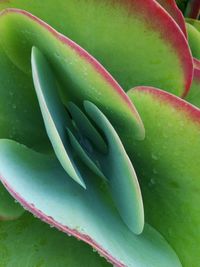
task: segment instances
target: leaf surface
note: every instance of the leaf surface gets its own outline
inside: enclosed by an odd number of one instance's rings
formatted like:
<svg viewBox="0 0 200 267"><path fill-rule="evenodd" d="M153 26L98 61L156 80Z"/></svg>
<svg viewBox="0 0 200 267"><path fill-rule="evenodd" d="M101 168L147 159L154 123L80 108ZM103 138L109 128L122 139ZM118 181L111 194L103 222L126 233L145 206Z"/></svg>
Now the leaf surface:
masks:
<svg viewBox="0 0 200 267"><path fill-rule="evenodd" d="M3 44L5 49L14 62L26 72L30 72L30 57L32 46L36 46L44 55L52 67L55 76L59 83L60 93L62 102L67 106L68 101L72 101L81 107L84 100L88 100L98 105L103 112L107 116L118 132L125 144L128 135L130 139L135 138L144 139L144 131L142 123L136 110L120 86L100 64L84 50L68 38L58 33L48 25L25 11L11 9L3 12L0 17L0 39Z"/></svg>
<svg viewBox="0 0 200 267"><path fill-rule="evenodd" d="M54 149L54 151L58 159L65 170L69 175L73 179L78 183L85 188L85 185L81 175L73 159L73 156L71 146L66 134L66 127L70 125L70 119L59 97L58 92L57 84L51 69L48 63L45 58L37 48L33 47L31 55L32 73L36 92L40 106L46 129L48 135Z"/></svg>
<svg viewBox="0 0 200 267"><path fill-rule="evenodd" d="M178 7L175 0L155 0L162 5L165 9L173 18L179 26L186 37L187 37L186 28L183 14L182 13Z"/></svg>
<svg viewBox="0 0 200 267"><path fill-rule="evenodd" d="M186 23L188 35L188 39L189 43L192 53L193 56L199 60L200 60L200 32L192 25L188 23Z"/></svg>
<svg viewBox="0 0 200 267"><path fill-rule="evenodd" d="M196 68L194 69L193 82L188 95L187 94L186 100L197 107L200 108L200 69Z"/></svg>
<svg viewBox="0 0 200 267"><path fill-rule="evenodd" d="M15 140L39 151L49 151L50 147L47 135L46 135L37 101L32 83L29 82L31 78L24 75L8 58L0 46L0 113L0 138L7 138Z"/></svg>
<svg viewBox="0 0 200 267"><path fill-rule="evenodd" d="M100 2L97 0L69 0L65 1L59 0L55 3L54 1L43 2L36 0L30 3L23 0L10 0L9 3L0 4L3 7L16 7L24 9L39 17L76 42L84 48L98 60L99 60L126 91L134 86L141 85L150 85L165 89L178 95L182 95L186 93L190 86L192 78L192 61L187 42L176 22L161 8L156 1L148 0L136 0L130 1L114 0L110 1L104 0ZM30 31L27 27L25 36L30 35ZM45 44L49 44L49 42L44 41ZM20 40L24 40L23 35ZM8 47L8 43L4 46Z"/></svg>
<svg viewBox="0 0 200 267"><path fill-rule="evenodd" d="M79 267L77 266L86 267L109 267L111 265L94 253L91 248L82 242L77 241L77 240L49 227L49 226L35 218L31 214L25 213L20 219L10 222L0 222L0 246L1 256L0 265L8 267L20 267L24 266L33 267L58 267L62 266Z"/></svg>
<svg viewBox="0 0 200 267"><path fill-rule="evenodd" d="M179 98L173 95L157 89L149 87L140 87L132 89L128 93L129 97L133 100L140 113L145 125L146 133L146 137L144 141L140 142L135 142L132 147L134 164L141 186L144 202L146 221L152 225L161 232L178 254L184 267L194 267L199 266L200 260L199 256L200 252L199 244L200 240L200 226L199 222L200 206L196 204L200 202L200 116L200 110L194 106Z"/></svg>
<svg viewBox="0 0 200 267"><path fill-rule="evenodd" d="M17 219L19 217L23 214L24 210L19 204L15 203L14 199L13 198L8 192L2 184L0 182L0 221L2 220L4 221Z"/></svg>
<svg viewBox="0 0 200 267"><path fill-rule="evenodd" d="M102 131L106 138L108 145L108 152L106 155L97 153L96 157L101 167L102 171L107 178L109 183L108 187L111 193L113 199L120 214L122 218L129 228L132 231L137 234L141 234L143 230L144 226L144 211L142 198L140 188L136 174L131 162L117 134L112 126L108 120L100 110L93 104L90 102L86 101L83 103L87 113L93 120Z"/></svg>
<svg viewBox="0 0 200 267"><path fill-rule="evenodd" d="M57 161L53 157L34 152L27 148L12 141L4 140L0 140L0 166L1 180L7 188L13 195L17 199L29 210L38 217L63 231L73 235L83 240L91 245L110 261L117 266L142 267L180 267L181 265L175 254L162 237L150 226L146 225L143 233L138 236L132 233L121 220L116 210L110 202L106 188L101 186L95 176L88 172L86 183L87 190L85 190L78 185L71 179L66 179L66 173Z"/></svg>

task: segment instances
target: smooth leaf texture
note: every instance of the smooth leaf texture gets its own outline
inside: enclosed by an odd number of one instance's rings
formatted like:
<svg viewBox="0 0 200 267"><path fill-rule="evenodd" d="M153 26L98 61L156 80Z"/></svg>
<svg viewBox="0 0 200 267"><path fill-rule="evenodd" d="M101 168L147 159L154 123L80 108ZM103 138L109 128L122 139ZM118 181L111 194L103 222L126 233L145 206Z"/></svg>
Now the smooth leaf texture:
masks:
<svg viewBox="0 0 200 267"><path fill-rule="evenodd" d="M156 0L158 3L162 5L165 9L173 18L179 26L186 37L187 37L186 28L183 14L182 13L178 7L175 0Z"/></svg>
<svg viewBox="0 0 200 267"><path fill-rule="evenodd" d="M73 159L73 156L70 144L66 134L66 127L70 125L70 119L59 97L58 93L58 89L54 75L48 63L45 58L37 48L33 47L31 55L32 74L36 92L40 106L44 121L47 133L54 149L54 151L58 159L65 170L69 175L72 178L78 183L85 188L85 185L80 173Z"/></svg>
<svg viewBox="0 0 200 267"><path fill-rule="evenodd" d="M200 33L195 27L188 23L186 23L188 36L188 39L191 50L194 57L200 60Z"/></svg>
<svg viewBox="0 0 200 267"><path fill-rule="evenodd" d="M85 102L85 109L95 121L97 125L103 132L106 136L108 140L108 155L96 153L95 161L99 161L102 171L109 181L111 193L122 218L131 230L135 233L139 234L142 232L144 225L144 214L142 198L137 178L135 172L129 159L117 134L107 119L96 106L89 102ZM85 188L84 177L78 180L79 177L75 177L70 174L76 174L75 170L78 170L76 163L73 159L73 151L68 141L65 128L70 124L67 120L67 114L56 92L56 85L53 74L45 58L38 49L34 48L32 50L32 62L33 78L40 105L46 127L49 137L53 144L56 156L68 174L77 182ZM80 130L80 134L87 138L91 138L91 129L93 129L84 116L80 117L80 111L79 116L85 126L81 125L77 115L78 107L75 110L75 105L70 104L69 110L71 113L77 126ZM93 132L93 137L98 134ZM80 154L84 154L82 150ZM75 165L76 169L73 168Z"/></svg>
<svg viewBox="0 0 200 267"><path fill-rule="evenodd" d="M200 21L195 19L188 18L184 19L186 20L186 22L192 25L200 32Z"/></svg>
<svg viewBox="0 0 200 267"><path fill-rule="evenodd" d="M108 179L109 183L109 188L111 192L112 197L117 207L120 214L130 230L137 234L141 234L143 230L144 226L144 214L143 203L140 188L135 171L130 160L127 155L125 150L117 134L112 126L108 120L96 106L90 102L84 101L84 106L87 113L93 120L96 124L102 131L106 137L108 145L108 155L101 154L97 153L96 157L101 167L102 171Z"/></svg>
<svg viewBox="0 0 200 267"><path fill-rule="evenodd" d="M16 219L22 215L24 211L24 209L18 204L17 204L1 183L0 184L0 221L2 220L4 221Z"/></svg>
<svg viewBox="0 0 200 267"><path fill-rule="evenodd" d="M94 158L94 157L91 159L87 152L86 152L73 134L70 129L67 128L68 136L72 147L74 152L81 161L88 167L97 175L101 178L107 181L107 179L102 172L96 162Z"/></svg>
<svg viewBox="0 0 200 267"><path fill-rule="evenodd" d="M178 254L184 267L195 267L199 266L200 258L200 249L199 245L200 239L200 206L196 203L200 203L200 110L183 100L163 91L149 87L139 87L129 91L128 95L134 102L142 117L146 131L146 139L142 142L135 142L132 148L135 152L134 161L134 165L140 181L144 202L146 221L152 225L161 232Z"/></svg>
<svg viewBox="0 0 200 267"><path fill-rule="evenodd" d="M50 149L48 138L45 131L39 109L37 99L35 95L33 86L30 82L30 78L26 76L18 69L12 63L7 57L0 45L0 112L0 138L9 138L17 141L35 149L39 151L49 151Z"/></svg>
<svg viewBox="0 0 200 267"><path fill-rule="evenodd" d="M10 0L9 3L2 3L0 7L16 7L24 9L33 13L79 44L101 62L126 91L136 85L149 85L159 87L179 95L184 95L189 88L192 78L192 62L190 52L186 40L179 27L174 21L160 6L155 0L139 0L127 1L115 0L111 1L103 0L100 2L97 0L69 0L65 1L59 0L55 2L51 0L41 2L39 0L29 3L23 0ZM26 28L26 32L25 37L30 36L30 30ZM48 8L44 8L47 4ZM43 41L47 44L50 43Z"/></svg>
<svg viewBox="0 0 200 267"><path fill-rule="evenodd" d="M86 245L52 228L35 218L30 214L26 213L18 220L10 222L0 222L0 245L1 259L0 266L9 267L25 267L65 267L74 267L78 266L85 267L109 267L111 265L101 258Z"/></svg>
<svg viewBox="0 0 200 267"><path fill-rule="evenodd" d="M81 134L89 139L89 140L100 152L105 153L107 152L107 146L104 140L100 134L95 127L91 123L87 117L74 103L70 102L67 107L74 121L79 132L81 132Z"/></svg>
<svg viewBox="0 0 200 267"><path fill-rule="evenodd" d="M30 56L32 45L36 45L47 58L51 65L55 74L56 79L60 82L60 89L63 103L67 106L67 102L70 100L81 106L84 100L89 100L97 104L109 119L118 132L125 144L135 138L144 139L144 131L142 123L136 110L126 95L117 83L98 62L85 51L69 39L58 33L49 26L40 20L25 11L15 10L7 10L2 13L0 17L0 40L8 54L18 65L26 71L30 70Z"/></svg>
<svg viewBox="0 0 200 267"><path fill-rule="evenodd" d="M200 69L196 68L194 70L193 82L188 95L187 94L186 100L196 106L200 108Z"/></svg>
<svg viewBox="0 0 200 267"><path fill-rule="evenodd" d="M67 175L54 158L34 152L27 148L12 141L4 140L0 140L0 172L1 179L5 186L13 195L17 199L29 210L41 219L58 228L83 240L91 245L114 264L117 266L142 267L180 267L181 265L177 257L161 236L154 230L150 226L146 225L143 233L139 236L132 234L120 219L118 213L113 206L109 199L106 188L100 186L94 175L88 172L86 182L87 190L85 190L78 185L71 179L66 179Z"/></svg>

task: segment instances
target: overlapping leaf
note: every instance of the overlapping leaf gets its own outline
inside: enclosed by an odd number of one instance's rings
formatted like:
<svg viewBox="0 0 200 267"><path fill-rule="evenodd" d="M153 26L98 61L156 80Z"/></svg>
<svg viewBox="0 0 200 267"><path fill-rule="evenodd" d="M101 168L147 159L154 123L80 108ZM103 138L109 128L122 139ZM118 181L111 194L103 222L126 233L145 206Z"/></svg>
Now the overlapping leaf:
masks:
<svg viewBox="0 0 200 267"><path fill-rule="evenodd" d="M27 72L30 68L30 59L31 49L33 45L37 46L44 54L52 65L56 76L59 82L60 92L62 100L66 105L69 100L71 100L80 106L84 100L89 100L98 105L115 127L122 140L125 145L133 138L144 139L144 131L142 123L136 110L126 95L117 83L98 62L85 51L69 39L58 33L49 26L35 17L23 11L17 10L8 10L1 14L0 21L0 38L5 50L15 63Z"/></svg>
<svg viewBox="0 0 200 267"><path fill-rule="evenodd" d="M82 46L100 61L117 80L126 91L136 85L149 85L159 87L179 95L183 95L189 88L192 77L192 62L187 43L179 27L165 11L154 0L113 1L101 0L103 1L93 0L69 0L65 1L59 0L55 2L48 0L47 4L48 8L43 8L44 2L36 0L30 5L27 1L21 0L0 3L0 8L11 7L15 7L24 9L31 12L51 25L64 34L68 36Z"/></svg>
<svg viewBox="0 0 200 267"><path fill-rule="evenodd" d="M199 260L200 250L199 246L200 238L200 226L199 222L200 206L196 203L200 203L200 175L200 144L199 140L200 132L200 110L187 102L163 91L148 87L141 87L130 90L128 94L134 102L140 113L144 123L146 131L146 137L144 141L133 144L133 157L135 164L136 170L140 179L144 201L146 220L162 233L173 247L179 256L183 266L190 267L199 266Z"/></svg>
<svg viewBox="0 0 200 267"><path fill-rule="evenodd" d="M177 5L175 0L155 0L162 5L165 9L173 18L179 26L184 34L186 36L187 36L185 23L184 21L184 17Z"/></svg>
<svg viewBox="0 0 200 267"><path fill-rule="evenodd" d="M36 216L63 231L73 235L83 240L91 245L96 249L110 261L117 266L158 267L180 267L181 265L176 255L161 236L150 226L146 224L142 234L138 236L133 234L121 220L117 211L110 200L109 193L105 186L99 182L99 178L85 168L81 169L85 173L87 190L85 190L68 177L66 173L54 157L34 152L27 148L12 141L4 140L0 140L0 174L2 181L6 187L12 194L18 200Z"/></svg>
<svg viewBox="0 0 200 267"><path fill-rule="evenodd" d="M107 267L112 266L103 259L99 257L97 253L94 253L90 247L83 243L56 230L51 228L34 217L30 214L26 213L18 220L10 222L0 222L0 250L1 254L0 265L5 267L20 267L24 266L33 267L58 267L63 266L100 267Z"/></svg>

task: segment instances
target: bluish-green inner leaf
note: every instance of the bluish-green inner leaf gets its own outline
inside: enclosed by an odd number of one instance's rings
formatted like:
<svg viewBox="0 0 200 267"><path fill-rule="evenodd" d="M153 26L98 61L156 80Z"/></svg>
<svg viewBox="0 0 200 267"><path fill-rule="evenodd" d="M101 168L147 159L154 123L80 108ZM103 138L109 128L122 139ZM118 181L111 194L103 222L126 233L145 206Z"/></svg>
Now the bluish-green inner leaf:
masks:
<svg viewBox="0 0 200 267"><path fill-rule="evenodd" d="M32 67L34 83L44 121L49 138L53 146L56 156L67 173L76 181L85 188L84 180L88 177L84 177L84 172L79 170L79 161L76 156L85 164L85 168L89 167L93 172L102 178L107 178L108 182L108 186L112 198L123 220L130 230L139 235L143 231L144 223L144 214L143 203L140 189L136 174L129 158L118 135L111 124L102 112L92 103L88 101L83 102L86 112L98 128L106 138L107 144L101 135L87 117L75 103L69 102L67 106L69 112L71 116L67 113L59 97L58 89L55 77L48 62L42 54L37 48L32 48Z"/></svg>
<svg viewBox="0 0 200 267"><path fill-rule="evenodd" d="M45 58L42 54L37 48L33 48L31 61L32 67L32 72L34 84L43 117L46 129L50 140L54 149L56 155L62 166L65 170L70 176L72 178L81 185L85 188L85 184L78 169L77 168L74 162L70 144L66 136L66 132L65 128L69 125L69 117L62 104L57 91L57 84L51 69Z"/></svg>

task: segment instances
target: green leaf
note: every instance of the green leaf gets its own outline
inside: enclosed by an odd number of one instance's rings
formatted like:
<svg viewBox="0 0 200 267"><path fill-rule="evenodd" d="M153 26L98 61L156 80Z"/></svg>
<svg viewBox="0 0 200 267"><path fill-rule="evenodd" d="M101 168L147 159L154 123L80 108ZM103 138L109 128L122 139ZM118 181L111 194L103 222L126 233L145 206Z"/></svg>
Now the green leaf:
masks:
<svg viewBox="0 0 200 267"><path fill-rule="evenodd" d="M24 210L19 204L15 203L14 199L12 197L7 191L1 183L0 184L0 221L3 220L12 220L16 219L22 215L24 211Z"/></svg>
<svg viewBox="0 0 200 267"><path fill-rule="evenodd" d="M20 267L24 266L29 267L62 267L66 266L73 267L77 266L86 267L107 267L112 265L107 263L95 253L87 245L72 238L52 228L35 218L30 214L26 213L18 220L11 222L0 222L0 247L1 255L0 266L9 267Z"/></svg>
<svg viewBox="0 0 200 267"><path fill-rule="evenodd" d="M146 137L144 141L140 142L135 141L132 146L132 153L135 167L141 186L144 202L146 221L156 228L167 240L176 251L184 267L194 267L199 266L200 220L200 206L196 203L200 203L200 110L181 99L163 91L149 87L138 87L128 92L129 97L133 100L140 113L144 123L146 131Z"/></svg>
<svg viewBox="0 0 200 267"><path fill-rule="evenodd" d="M35 149L39 151L49 151L50 148L48 138L46 135L44 127L42 123L42 118L40 112L32 83L30 83L30 77L25 76L16 66L14 66L0 47L0 115L0 138L8 138L13 139L17 141Z"/></svg>
<svg viewBox="0 0 200 267"><path fill-rule="evenodd" d="M173 251L159 234L154 230L150 226L146 225L142 234L138 236L132 233L121 220L116 210L113 206L109 199L108 193L106 188L100 186L99 179L89 172L84 176L88 178L85 181L87 189L85 190L78 185L71 179L66 179L67 174L56 160L52 156L44 155L34 152L27 148L12 141L4 140L0 140L0 170L2 182L13 195L17 199L30 211L41 219L58 228L83 240L91 245L114 264L117 266L142 267L181 267L178 259Z"/></svg>
<svg viewBox="0 0 200 267"><path fill-rule="evenodd" d="M73 159L73 156L70 144L66 134L66 127L69 126L70 120L69 116L62 103L59 97L58 92L58 88L55 80L54 75L45 58L40 52L37 48L33 47L31 56L32 74L36 92L40 106L46 129L48 135L54 149L56 155L62 166L72 179L73 179L78 183L85 188L85 185L81 175Z"/></svg>
<svg viewBox="0 0 200 267"><path fill-rule="evenodd" d="M30 57L32 46L37 46L39 50L43 53L52 67L55 76L59 83L60 92L63 103L67 106L68 101L72 101L81 107L84 100L88 100L98 105L101 110L108 118L114 126L125 144L135 138L144 139L144 131L142 123L137 112L125 93L117 83L98 62L85 51L69 39L55 31L48 25L24 11L14 10L7 10L2 13L0 17L0 40L4 45L4 47L10 57L25 71L30 71Z"/></svg>
<svg viewBox="0 0 200 267"><path fill-rule="evenodd" d="M189 18L184 19L186 20L186 22L192 25L200 32L200 21L195 19Z"/></svg>
<svg viewBox="0 0 200 267"><path fill-rule="evenodd" d="M192 77L192 62L190 52L186 40L179 27L163 9L155 1L149 0L120 1L94 0L69 0L65 1L59 0L55 1L51 0L47 2L36 0L32 3L22 0L10 0L9 3L0 4L3 7L15 7L24 9L39 17L76 42L84 48L103 64L107 69L126 91L136 85L150 85L165 89L178 95L183 95L189 89ZM19 34L21 41L28 38L30 40L31 31L25 23L23 27L27 33ZM47 47L50 41L45 41L45 37L41 33L40 38ZM14 34L10 41L15 43L15 35L12 30L11 36ZM11 23L6 31L20 23L14 23L12 27ZM4 46L9 49L7 42ZM36 42L36 46L40 48ZM60 53L57 54L62 57Z"/></svg>
<svg viewBox="0 0 200 267"><path fill-rule="evenodd" d="M112 126L108 120L96 106L90 102L86 101L83 103L87 113L93 120L102 131L106 137L108 145L108 153L107 155L96 153L96 157L101 167L102 171L107 178L109 182L109 189L111 193L113 199L122 218L125 222L131 231L137 234L141 234L143 230L144 226L144 214L143 203L140 188L135 171L130 160L127 155L125 150L117 134Z"/></svg>
<svg viewBox="0 0 200 267"><path fill-rule="evenodd" d="M196 68L194 70L193 81L192 85L188 94L186 98L187 101L199 108L200 108L200 69Z"/></svg>
<svg viewBox="0 0 200 267"><path fill-rule="evenodd" d="M188 23L186 23L187 28L188 38L189 43L192 53L192 54L195 58L200 59L200 33L195 27Z"/></svg>

